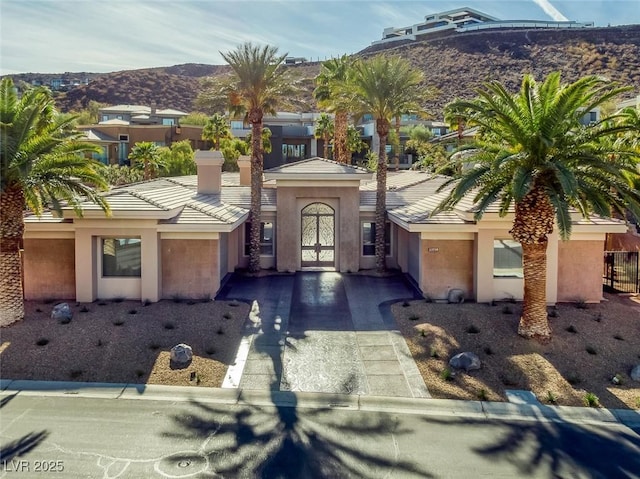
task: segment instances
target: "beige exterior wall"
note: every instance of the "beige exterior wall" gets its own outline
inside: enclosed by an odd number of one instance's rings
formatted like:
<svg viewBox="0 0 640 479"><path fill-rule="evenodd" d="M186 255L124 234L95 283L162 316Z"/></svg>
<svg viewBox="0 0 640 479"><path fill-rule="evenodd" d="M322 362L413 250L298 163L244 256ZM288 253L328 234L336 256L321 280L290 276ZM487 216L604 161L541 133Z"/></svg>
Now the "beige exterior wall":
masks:
<svg viewBox="0 0 640 479"><path fill-rule="evenodd" d="M76 295L75 286L75 245L73 239L29 239L25 238L23 255L24 293L25 299L30 300L55 299L75 299Z"/></svg>
<svg viewBox="0 0 640 479"><path fill-rule="evenodd" d="M408 252L409 236L409 232L401 228L396 225L397 237L397 242L395 250L396 252L397 263L400 270L404 272L408 272Z"/></svg>
<svg viewBox="0 0 640 479"><path fill-rule="evenodd" d="M360 242L359 193L358 187L332 187L282 186L278 184L277 201L276 239L277 263L276 267L278 271L296 271L301 269L301 210L311 203L320 202L330 205L335 211L335 221L336 231L335 246L336 270L343 272L359 270Z"/></svg>
<svg viewBox="0 0 640 479"><path fill-rule="evenodd" d="M558 280L558 301L570 301L583 300L589 302L600 302L603 296L602 291L603 257L604 247L604 233L601 240L573 240L559 243Z"/></svg>
<svg viewBox="0 0 640 479"><path fill-rule="evenodd" d="M167 299L177 296L188 298L214 297L220 286L219 263L219 245L217 240L167 239L162 239L161 244L162 270L162 298Z"/></svg>
<svg viewBox="0 0 640 479"><path fill-rule="evenodd" d="M466 298L473 298L474 294L474 240L421 239L421 273L420 288L426 296L435 299L445 299L450 289L456 288L464 290Z"/></svg>

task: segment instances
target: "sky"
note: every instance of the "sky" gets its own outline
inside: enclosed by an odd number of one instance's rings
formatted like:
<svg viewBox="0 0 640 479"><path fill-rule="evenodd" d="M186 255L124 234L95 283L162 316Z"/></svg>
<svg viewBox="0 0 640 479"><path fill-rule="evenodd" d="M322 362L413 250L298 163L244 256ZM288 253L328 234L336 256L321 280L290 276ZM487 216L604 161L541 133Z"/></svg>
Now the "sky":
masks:
<svg viewBox="0 0 640 479"><path fill-rule="evenodd" d="M384 1L378 0L53 0L0 0L0 75L20 73L107 72L190 63L225 64L220 52L228 52L244 41L278 46L280 52L314 61L357 52L382 37L383 28L408 26L422 21L426 15L461 7L471 7L501 19L573 20L583 22L595 22L596 26L640 24L640 0L437 0L420 1L406 0Z"/></svg>

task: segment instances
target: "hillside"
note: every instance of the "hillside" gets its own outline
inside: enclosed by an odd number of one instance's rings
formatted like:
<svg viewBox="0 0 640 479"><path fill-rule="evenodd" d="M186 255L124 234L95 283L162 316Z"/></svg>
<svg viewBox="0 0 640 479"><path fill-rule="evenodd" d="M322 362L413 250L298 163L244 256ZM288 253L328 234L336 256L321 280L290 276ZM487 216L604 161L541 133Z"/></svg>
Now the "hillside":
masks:
<svg viewBox="0 0 640 479"><path fill-rule="evenodd" d="M354 55L366 56L383 52L401 55L425 73L426 83L436 93L425 107L433 117L440 118L444 105L457 97L473 97L475 89L484 81L498 79L516 90L524 72L532 72L539 78L555 70L562 70L564 80L571 81L588 74L601 75L634 87L640 95L640 25L560 31L538 30L508 30L473 32L426 41L371 47ZM77 87L58 97L59 106L64 110L82 108L91 100L107 103L149 104L154 100L159 108L175 108L187 111L194 110L193 103L200 89L199 78L228 71L228 67L198 64L186 64L167 67L126 71L97 75L89 85ZM310 63L291 67L302 78L313 78L319 70L319 63ZM306 87L303 100L312 105L310 89Z"/></svg>

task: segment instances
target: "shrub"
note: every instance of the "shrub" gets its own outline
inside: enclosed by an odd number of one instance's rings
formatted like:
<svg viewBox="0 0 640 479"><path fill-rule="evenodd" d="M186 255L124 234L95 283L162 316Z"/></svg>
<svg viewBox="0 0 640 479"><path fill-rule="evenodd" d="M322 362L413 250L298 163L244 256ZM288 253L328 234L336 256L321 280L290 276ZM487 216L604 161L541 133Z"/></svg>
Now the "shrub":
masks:
<svg viewBox="0 0 640 479"><path fill-rule="evenodd" d="M426 337L427 335L425 330L423 329L421 329L420 332L420 336L422 337Z"/></svg>
<svg viewBox="0 0 640 479"><path fill-rule="evenodd" d="M216 349L212 346L205 348L205 350L206 354L212 356L210 355L214 355L216 353Z"/></svg>
<svg viewBox="0 0 640 479"><path fill-rule="evenodd" d="M466 328L466 332L469 334L477 334L481 331L474 325L472 324Z"/></svg>
<svg viewBox="0 0 640 479"><path fill-rule="evenodd" d="M482 350L488 355L493 355L494 353L491 347L487 346Z"/></svg>
<svg viewBox="0 0 640 479"><path fill-rule="evenodd" d="M120 326L124 325L125 321L122 319L117 319L113 321L113 325L116 326Z"/></svg>
<svg viewBox="0 0 640 479"><path fill-rule="evenodd" d="M413 314L411 315L410 315L408 319L411 321L416 321L420 319L420 316L416 315L417 314Z"/></svg>
<svg viewBox="0 0 640 479"><path fill-rule="evenodd" d="M111 300L115 303L121 303L126 299L123 297L116 297Z"/></svg>
<svg viewBox="0 0 640 479"><path fill-rule="evenodd" d="M149 344L149 349L153 351L159 350L160 346L159 344L154 342Z"/></svg>
<svg viewBox="0 0 640 479"><path fill-rule="evenodd" d="M133 315L137 314L139 312L135 309L132 309L128 311L128 314Z"/></svg>
<svg viewBox="0 0 640 479"><path fill-rule="evenodd" d="M439 359L440 357L440 356L435 346L431 346L430 351L430 357L435 359Z"/></svg>
<svg viewBox="0 0 640 479"><path fill-rule="evenodd" d="M454 374L451 370L450 368L446 368L441 371L440 376L443 380L448 381L453 381L454 379Z"/></svg>
<svg viewBox="0 0 640 479"><path fill-rule="evenodd" d="M571 325L565 329L567 332L575 334L578 332L576 328L572 325Z"/></svg>
<svg viewBox="0 0 640 479"><path fill-rule="evenodd" d="M487 401L488 397L487 398L487 393L486 389L483 388L479 390L477 394L478 399L482 401Z"/></svg>
<svg viewBox="0 0 640 479"><path fill-rule="evenodd" d="M566 378L567 382L573 386L578 384L582 381L580 377L577 373L573 372L571 372L566 375Z"/></svg>
<svg viewBox="0 0 640 479"><path fill-rule="evenodd" d="M86 313L90 311L86 305L83 305L80 309L79 311L82 313Z"/></svg>
<svg viewBox="0 0 640 479"><path fill-rule="evenodd" d="M83 373L84 372L80 369L74 369L69 372L69 377L72 379L76 379L82 375Z"/></svg>
<svg viewBox="0 0 640 479"><path fill-rule="evenodd" d="M583 400L585 406L592 407L599 407L600 405L598 395L597 397L594 393L588 392L584 395Z"/></svg>
<svg viewBox="0 0 640 479"><path fill-rule="evenodd" d="M624 339L621 335L617 334L613 336L613 338L619 341L624 341Z"/></svg>
<svg viewBox="0 0 640 479"><path fill-rule="evenodd" d="M223 318L228 320L233 318L232 314L230 312L226 312L223 314Z"/></svg>
<svg viewBox="0 0 640 479"><path fill-rule="evenodd" d="M402 304L402 307L406 307L405 308L410 306L410 303L408 301L404 301Z"/></svg>
<svg viewBox="0 0 640 479"><path fill-rule="evenodd" d="M593 355L597 355L597 351L594 346L588 345L585 349L588 354Z"/></svg>
<svg viewBox="0 0 640 479"><path fill-rule="evenodd" d="M221 327L215 332L219 335L223 335L224 333L224 331L222 327Z"/></svg>
<svg viewBox="0 0 640 479"><path fill-rule="evenodd" d="M164 329L169 330L174 330L175 328L175 324L171 322L164 322L163 325Z"/></svg>
<svg viewBox="0 0 640 479"><path fill-rule="evenodd" d="M551 404L556 404L557 402L557 396L552 392L547 390L546 401Z"/></svg>
<svg viewBox="0 0 640 479"><path fill-rule="evenodd" d="M145 307L146 307L152 304L150 300L149 299L145 299L142 304L144 308Z"/></svg>
<svg viewBox="0 0 640 479"><path fill-rule="evenodd" d="M35 344L38 346L46 346L49 342L50 341L46 338L41 338L37 340Z"/></svg>
<svg viewBox="0 0 640 479"><path fill-rule="evenodd" d="M588 307L586 300L583 298L578 298L575 302L575 304L576 308L581 309L587 309Z"/></svg>
<svg viewBox="0 0 640 479"><path fill-rule="evenodd" d="M137 369L135 372L135 374L137 378L141 378L145 375L145 371L140 369Z"/></svg>

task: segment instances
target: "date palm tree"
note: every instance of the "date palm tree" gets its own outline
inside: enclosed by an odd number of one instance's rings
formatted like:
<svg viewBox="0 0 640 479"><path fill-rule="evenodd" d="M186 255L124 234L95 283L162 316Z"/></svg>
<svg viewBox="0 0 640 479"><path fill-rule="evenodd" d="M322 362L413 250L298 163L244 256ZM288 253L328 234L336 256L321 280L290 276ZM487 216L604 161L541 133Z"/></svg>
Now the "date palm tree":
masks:
<svg viewBox="0 0 640 479"><path fill-rule="evenodd" d="M215 113L207 121L203 128L202 135L202 139L212 141L214 150L220 150L220 141L223 139L229 139L231 136L231 131L227 119L222 115Z"/></svg>
<svg viewBox="0 0 640 479"><path fill-rule="evenodd" d="M329 145L332 138L334 134L334 123L332 117L324 113L320 115L317 122L314 133L315 138L323 138L323 157L329 160Z"/></svg>
<svg viewBox="0 0 640 479"><path fill-rule="evenodd" d="M452 209L466 194L472 194L476 203L475 216L478 220L491 204L498 203L501 216L505 216L514 204L515 214L510 235L523 246L524 295L523 310L518 332L521 336L545 341L551 338L546 301L546 253L549 234L553 232L555 223L562 239L568 239L571 232L571 208L577 209L584 217L594 214L607 217L628 207L636 217L640 217L640 192L632 187L631 178L638 174L631 150L614 148L612 141L605 141L630 128L604 121L584 126L579 122L585 111L590 111L624 91L608 81L592 76L583 78L573 83L563 85L559 72L555 72L539 83L530 75L525 75L519 93L511 94L500 82L489 82L478 90L479 97L472 101L457 101L446 107L451 116L458 116L470 126L479 126L481 133L479 148L466 160L477 166L465 170L442 187L453 187L439 209Z"/></svg>
<svg viewBox="0 0 640 479"><path fill-rule="evenodd" d="M396 56L385 56L382 55L354 62L352 74L348 82L338 88L338 95L349 99L349 104L358 119L369 112L375 120L377 133L380 139L378 154L376 208L376 230L375 245L376 267L379 272L383 272L386 268L385 235L386 209L386 190L387 168L386 145L392 119L401 112L418 110L422 94L420 86L423 79L422 73L413 68L406 60Z"/></svg>
<svg viewBox="0 0 640 479"><path fill-rule="evenodd" d="M251 171L251 205L249 217L250 224L249 272L257 272L260 268L260 242L261 200L263 165L263 150L262 141L263 117L265 113L276 114L275 107L291 89L292 85L287 76L283 64L287 54L279 55L277 47L269 46L262 47L245 42L235 50L221 54L233 71L233 75L223 87L229 103L232 114L245 114L252 128Z"/></svg>
<svg viewBox="0 0 640 479"><path fill-rule="evenodd" d="M104 199L93 188L108 188L101 174L102 165L98 162L85 157L85 153L97 151L95 146L80 141L81 135L70 129L75 117L62 117L55 111L54 102L47 88L37 88L25 91L19 99L11 79L4 78L0 84L0 326L8 325L25 317L22 287L22 269L20 249L24 231L24 211L26 206L34 213L40 215L48 206L60 212L62 200L68 203L79 215L81 202L88 199L98 204L107 212L109 208Z"/></svg>
<svg viewBox="0 0 640 479"><path fill-rule="evenodd" d="M160 150L156 144L152 142L138 142L133 147L129 155L129 159L133 161L132 168L138 170L142 169L143 173L143 179L148 180L157 177L159 172L164 167Z"/></svg>
<svg viewBox="0 0 640 479"><path fill-rule="evenodd" d="M348 98L343 95L344 86L347 82L353 62L348 56L344 55L338 58L333 58L322 63L320 72L316 78L316 86L314 94L319 106L335 114L334 127L334 159L339 163L351 164L351 152L348 148L347 135L349 108Z"/></svg>

